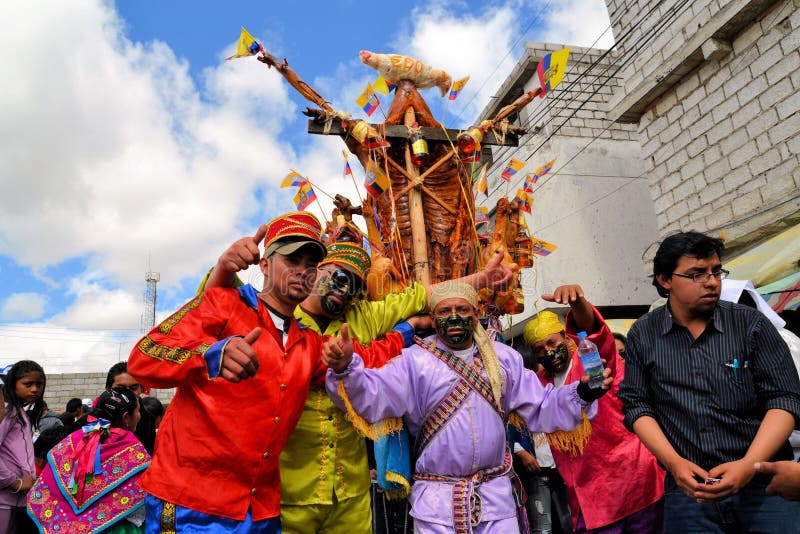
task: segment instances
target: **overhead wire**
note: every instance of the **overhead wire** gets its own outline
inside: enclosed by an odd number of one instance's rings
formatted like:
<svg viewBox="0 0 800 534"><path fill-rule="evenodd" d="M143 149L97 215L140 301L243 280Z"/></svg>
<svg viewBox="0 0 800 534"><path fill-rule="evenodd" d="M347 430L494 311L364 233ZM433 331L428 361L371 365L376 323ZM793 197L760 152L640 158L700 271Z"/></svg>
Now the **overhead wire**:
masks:
<svg viewBox="0 0 800 534"><path fill-rule="evenodd" d="M677 18L678 11L690 2L683 0L664 13L656 24L652 26L648 32L643 32L630 48L626 49L621 61L612 74L606 75L615 64L611 63L595 77L606 77L578 106L573 109L571 114L560 123L535 149L531 151L526 161L530 159L559 132L561 128L601 90L619 71L627 66L637 55L651 35L670 22L672 18ZM583 91L579 91L577 96L565 100L564 95L569 94L571 89L584 80L592 70L612 52L614 48L624 44L638 24L632 23L630 28L617 41L613 47L606 51L597 58L564 89L546 106L542 106L543 111L537 117L547 112L560 102L566 102L564 108L569 109L568 105L577 99ZM539 189L558 174L567 164L562 164L544 180L538 183L535 190ZM574 156L567 163L573 159L604 133L613 123L609 121L609 125L598 134L594 135L587 144ZM515 152L507 149L498 163L510 160ZM559 118L559 114L555 113L542 125L542 129ZM640 20L647 19L664 0L651 8L649 12L644 14ZM501 181L491 191L487 197L493 194L504 185ZM524 123L528 125L535 121L537 116L533 115ZM522 181L515 181L514 187L518 186ZM534 140L532 135L525 144ZM581 58L586 56L586 51Z"/></svg>

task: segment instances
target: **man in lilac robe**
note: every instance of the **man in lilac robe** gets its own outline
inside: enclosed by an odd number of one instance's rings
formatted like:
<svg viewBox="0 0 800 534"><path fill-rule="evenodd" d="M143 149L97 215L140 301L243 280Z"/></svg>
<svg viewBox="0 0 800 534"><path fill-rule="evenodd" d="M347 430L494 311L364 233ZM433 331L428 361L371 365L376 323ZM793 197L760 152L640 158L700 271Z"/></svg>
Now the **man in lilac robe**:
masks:
<svg viewBox="0 0 800 534"><path fill-rule="evenodd" d="M514 410L533 431L550 432L573 429L580 426L584 412L591 419L596 413L596 401L613 382L608 369L601 389L589 389L585 375L580 382L555 389L551 385L543 386L534 373L525 369L520 354L507 346L489 341L477 320L477 296L473 288L457 283L443 283L430 295L429 306L437 334L425 340L416 339L417 345L407 349L381 369L365 369L360 357L354 354L344 326L342 337L331 339L323 348L323 359L329 366L326 386L329 394L340 407L346 407L351 417L373 423L389 418L403 418L416 442L415 482L410 498L416 531L430 533L508 533L519 532L516 501L512 486L509 454L506 448L505 429L507 414ZM383 428L394 428L383 421Z"/></svg>

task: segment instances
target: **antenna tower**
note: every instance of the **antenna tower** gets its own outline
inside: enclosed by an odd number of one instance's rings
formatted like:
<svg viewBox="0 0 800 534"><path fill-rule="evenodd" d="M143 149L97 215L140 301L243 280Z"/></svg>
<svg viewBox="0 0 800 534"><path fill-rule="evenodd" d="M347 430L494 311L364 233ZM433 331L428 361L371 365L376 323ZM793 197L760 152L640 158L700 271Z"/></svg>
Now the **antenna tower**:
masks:
<svg viewBox="0 0 800 534"><path fill-rule="evenodd" d="M160 280L160 275L158 272L148 271L145 276L145 280L147 284L144 296L144 312L141 317L141 333L148 333L155 325L155 313L157 297L157 284Z"/></svg>

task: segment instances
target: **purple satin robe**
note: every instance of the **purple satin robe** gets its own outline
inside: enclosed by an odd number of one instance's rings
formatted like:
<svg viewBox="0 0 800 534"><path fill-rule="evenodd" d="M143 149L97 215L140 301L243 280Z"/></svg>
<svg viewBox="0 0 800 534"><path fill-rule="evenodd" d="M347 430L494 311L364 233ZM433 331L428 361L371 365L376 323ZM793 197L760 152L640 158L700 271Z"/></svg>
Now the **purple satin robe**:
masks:
<svg viewBox="0 0 800 534"><path fill-rule="evenodd" d="M367 421L374 422L390 417L403 417L412 436L418 433L426 415L436 408L459 377L449 366L422 347L413 345L380 369L365 369L359 356L355 355L349 367L340 375L329 369L326 384L329 395L343 409L343 404L337 392L337 382L341 377L353 408ZM478 470L502 465L505 452L505 426L495 409L482 397L472 390L447 426L435 436L416 461L415 472L456 477L469 477ZM591 420L596 413L596 402L586 403L576 394L577 383L554 389L551 385L543 386L535 373L524 368L521 355L506 345L494 343L495 349L504 375L503 404L506 414L513 410L521 416L532 431L572 430L580 425L583 409ZM419 480L414 483L410 499L412 516L423 521L444 525L452 525L452 484ZM515 517L516 511L509 478L504 476L490 480L477 488L483 504L482 521L493 521ZM437 339L438 347L448 349ZM466 363L473 363L471 355Z"/></svg>

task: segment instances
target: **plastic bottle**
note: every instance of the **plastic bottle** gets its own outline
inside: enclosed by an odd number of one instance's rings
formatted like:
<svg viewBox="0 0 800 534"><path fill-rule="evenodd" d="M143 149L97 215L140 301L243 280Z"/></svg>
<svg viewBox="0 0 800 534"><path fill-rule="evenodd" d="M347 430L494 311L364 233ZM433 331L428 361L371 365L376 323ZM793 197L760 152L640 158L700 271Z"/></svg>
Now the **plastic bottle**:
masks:
<svg viewBox="0 0 800 534"><path fill-rule="evenodd" d="M604 368L596 345L588 339L586 332L578 332L579 341L578 350L584 371L590 378L588 386L593 389L600 388L604 382L603 374Z"/></svg>

